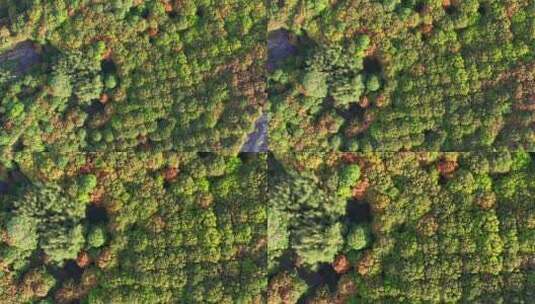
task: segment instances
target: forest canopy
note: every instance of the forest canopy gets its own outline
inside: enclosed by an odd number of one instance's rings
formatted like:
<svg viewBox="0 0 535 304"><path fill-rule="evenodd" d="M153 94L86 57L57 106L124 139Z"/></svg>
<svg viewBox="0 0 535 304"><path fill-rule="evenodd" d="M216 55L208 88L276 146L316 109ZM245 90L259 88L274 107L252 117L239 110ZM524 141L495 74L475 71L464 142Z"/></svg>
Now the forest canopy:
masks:
<svg viewBox="0 0 535 304"><path fill-rule="evenodd" d="M269 31L281 38L281 31L286 35L270 53L270 60L278 63L270 66L268 84L271 151L287 151L464 151L509 149L534 151L535 147L533 124L534 96L533 69L535 61L535 2L524 0L362 0L304 1L273 1L269 9Z"/></svg>
<svg viewBox="0 0 535 304"><path fill-rule="evenodd" d="M255 121L260 118L265 102L264 64L266 44L264 35L267 20L263 2L242 0L222 1L136 1L128 0L106 1L67 1L61 0L13 1L0 2L0 157L9 160L14 152L143 151L211 151L238 152L255 126Z"/></svg>
<svg viewBox="0 0 535 304"><path fill-rule="evenodd" d="M269 162L271 193L268 208L268 303L527 303L534 297L535 213L534 155L525 152L469 153L436 152L408 153L338 153L299 152L276 154ZM339 189L349 184L350 196L345 196Z"/></svg>
<svg viewBox="0 0 535 304"><path fill-rule="evenodd" d="M205 304L330 304L423 303L532 304L535 294L535 2L530 0L0 0L0 304Z"/></svg>
<svg viewBox="0 0 535 304"><path fill-rule="evenodd" d="M269 154L243 153L236 156L213 153L176 153L172 152L60 154L47 153L17 154L11 167L0 166L0 295L1 303L23 303L45 301L56 303L131 303L139 300L148 303L336 303L418 302L435 303L525 303L534 296L535 214L535 156L529 152L499 152L339 153L305 152Z"/></svg>
<svg viewBox="0 0 535 304"><path fill-rule="evenodd" d="M17 154L17 167L10 169L0 166L0 179L8 188L0 194L0 303L133 303L260 303L266 296L267 281L266 270L266 202L264 196L267 187L266 154L241 154L237 156L223 156L215 154L179 153L128 153L59 155L50 153Z"/></svg>

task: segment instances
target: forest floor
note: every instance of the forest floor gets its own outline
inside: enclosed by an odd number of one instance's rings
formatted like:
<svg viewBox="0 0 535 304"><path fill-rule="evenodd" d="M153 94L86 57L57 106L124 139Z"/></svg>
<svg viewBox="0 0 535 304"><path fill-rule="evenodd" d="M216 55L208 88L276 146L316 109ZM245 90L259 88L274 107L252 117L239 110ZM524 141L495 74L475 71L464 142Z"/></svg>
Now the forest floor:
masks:
<svg viewBox="0 0 535 304"><path fill-rule="evenodd" d="M278 64L295 53L297 48L290 42L290 35L288 31L281 29L269 33L268 40L268 62L267 67L270 71L277 68Z"/></svg>
<svg viewBox="0 0 535 304"><path fill-rule="evenodd" d="M25 41L19 43L11 49L5 52L0 54L0 66L7 65L13 65L14 69L13 70L16 75L20 75L24 73L30 69L33 65L37 64L41 60L40 56L33 46L33 43L29 41Z"/></svg>

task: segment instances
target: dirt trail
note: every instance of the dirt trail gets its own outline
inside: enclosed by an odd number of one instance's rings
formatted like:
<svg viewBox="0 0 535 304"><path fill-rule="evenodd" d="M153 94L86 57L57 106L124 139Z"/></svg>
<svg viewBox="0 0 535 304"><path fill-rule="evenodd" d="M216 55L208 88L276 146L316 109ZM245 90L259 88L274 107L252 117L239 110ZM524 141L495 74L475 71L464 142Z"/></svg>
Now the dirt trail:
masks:
<svg viewBox="0 0 535 304"><path fill-rule="evenodd" d="M268 118L265 112L255 123L255 131L248 135L248 139L242 148L242 152L268 152Z"/></svg>
<svg viewBox="0 0 535 304"><path fill-rule="evenodd" d="M290 41L290 36L289 32L283 29L280 29L269 33L268 40L268 54L267 67L268 71L272 71L277 68L279 64L287 58L295 54L296 48ZM248 135L248 139L242 148L242 152L264 152L268 151L268 130L269 126L267 114L263 113L261 117L255 122L255 131Z"/></svg>

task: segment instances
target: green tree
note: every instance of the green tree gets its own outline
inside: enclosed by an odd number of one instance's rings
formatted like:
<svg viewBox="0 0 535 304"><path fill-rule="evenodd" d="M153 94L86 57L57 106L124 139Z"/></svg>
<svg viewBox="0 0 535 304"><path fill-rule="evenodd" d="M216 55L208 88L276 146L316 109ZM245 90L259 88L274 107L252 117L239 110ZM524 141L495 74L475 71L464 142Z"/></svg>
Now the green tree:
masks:
<svg viewBox="0 0 535 304"><path fill-rule="evenodd" d="M56 263L61 264L66 260L75 259L85 243L84 233L82 225L77 225L72 228L65 228L62 226L54 226L56 225L50 227L51 230L41 232L40 242L40 246L51 260Z"/></svg>
<svg viewBox="0 0 535 304"><path fill-rule="evenodd" d="M378 90L380 90L379 89L381 85L379 78L377 75L373 75L369 76L366 82L366 87L368 91L374 92Z"/></svg>
<svg viewBox="0 0 535 304"><path fill-rule="evenodd" d="M30 246L35 237L32 233L36 231L39 247L49 256L50 260L58 264L62 264L66 259L74 259L85 243L83 228L81 222L85 215L85 202L78 201L73 197L69 197L60 186L52 184L45 185L39 184L33 185L25 190L24 196L14 202L14 216L12 227L18 237L26 236ZM22 228L21 223L32 223L36 226L25 226L26 228Z"/></svg>
<svg viewBox="0 0 535 304"><path fill-rule="evenodd" d="M343 198L351 197L351 192L352 188L360 178L360 167L355 164L344 166L340 174L337 190L338 194Z"/></svg>
<svg viewBox="0 0 535 304"><path fill-rule="evenodd" d="M92 227L88 235L87 240L89 246L93 248L98 248L104 245L106 241L107 238L105 230L101 227L99 226L95 226L97 227Z"/></svg>
<svg viewBox="0 0 535 304"><path fill-rule="evenodd" d="M369 227L366 225L356 225L351 227L349 232L346 238L346 246L347 250L360 250L365 248L369 245L371 238L371 233Z"/></svg>
<svg viewBox="0 0 535 304"><path fill-rule="evenodd" d="M346 106L351 103L355 103L358 102L361 96L364 91L364 86L361 75L358 75L353 78L347 78L336 81L332 85L331 94L335 100L336 104L340 106Z"/></svg>
<svg viewBox="0 0 535 304"><path fill-rule="evenodd" d="M65 74L59 72L55 72L52 76L49 84L51 88L52 92L52 95L58 97L63 98L67 98L71 96L73 88L71 84L69 76Z"/></svg>
<svg viewBox="0 0 535 304"><path fill-rule="evenodd" d="M300 263L314 270L319 262L331 262L343 245L342 227L338 220L345 212L345 201L335 194L329 194L319 188L312 178L301 174L280 172L277 176L272 179L268 214L274 214L276 218L270 217L274 222L268 224L268 236L274 240L270 249L276 250L275 252L267 251L271 259L276 259L283 251L285 246L295 250Z"/></svg>
<svg viewBox="0 0 535 304"><path fill-rule="evenodd" d="M31 217L25 216L16 216L11 218L7 224L7 231L9 239L11 245L23 251L33 251L37 246L38 237L37 230L37 220Z"/></svg>
<svg viewBox="0 0 535 304"><path fill-rule="evenodd" d="M105 78L105 87L108 89L112 89L116 87L117 85L117 80L115 76L113 75L107 75Z"/></svg>
<svg viewBox="0 0 535 304"><path fill-rule="evenodd" d="M307 96L319 98L323 98L327 96L328 87L327 82L327 75L325 73L313 70L306 73L303 78L303 85L305 92Z"/></svg>

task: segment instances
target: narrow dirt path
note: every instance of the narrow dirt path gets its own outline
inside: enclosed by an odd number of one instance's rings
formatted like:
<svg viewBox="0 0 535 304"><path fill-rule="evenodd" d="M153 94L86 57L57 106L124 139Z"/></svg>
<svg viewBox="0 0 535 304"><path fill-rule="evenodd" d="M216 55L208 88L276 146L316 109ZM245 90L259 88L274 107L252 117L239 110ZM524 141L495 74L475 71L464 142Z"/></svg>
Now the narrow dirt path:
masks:
<svg viewBox="0 0 535 304"><path fill-rule="evenodd" d="M268 152L268 121L267 114L263 113L261 117L255 122L255 131L248 135L248 139L242 148L242 152Z"/></svg>
<svg viewBox="0 0 535 304"><path fill-rule="evenodd" d="M296 48L290 41L290 35L288 31L281 29L269 33L268 40L268 53L267 68L268 72L272 71L277 68L280 62L296 53ZM242 148L241 152L264 152L268 151L268 138L269 124L267 114L263 113L261 117L255 122L255 131L248 135L248 139Z"/></svg>

